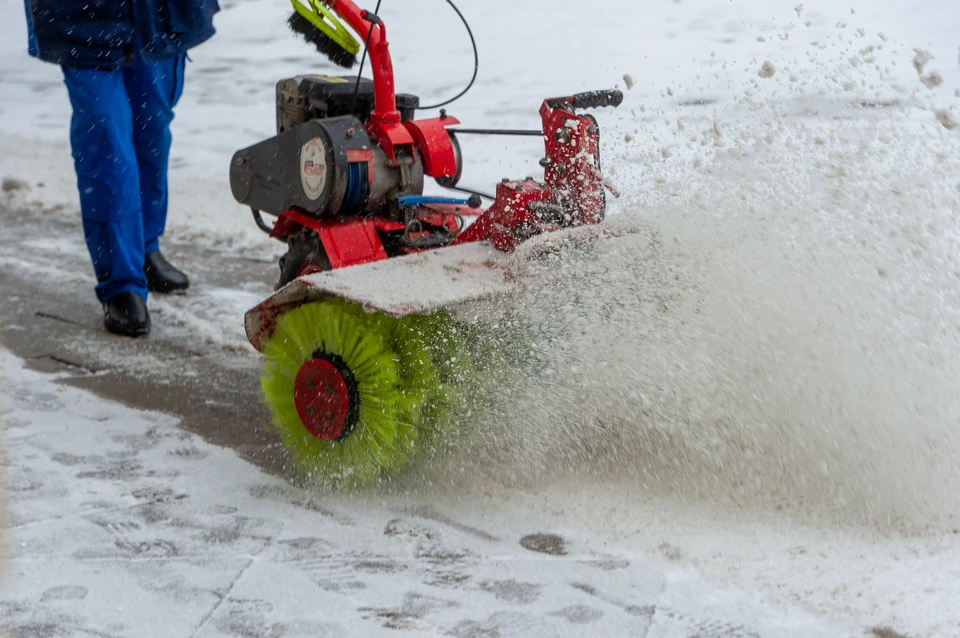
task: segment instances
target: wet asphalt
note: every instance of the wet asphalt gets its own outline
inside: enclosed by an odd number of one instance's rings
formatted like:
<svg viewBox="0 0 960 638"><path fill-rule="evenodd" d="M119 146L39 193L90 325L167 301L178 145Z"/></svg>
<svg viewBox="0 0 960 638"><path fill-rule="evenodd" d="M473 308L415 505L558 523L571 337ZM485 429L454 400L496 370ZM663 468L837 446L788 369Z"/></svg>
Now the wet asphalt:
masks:
<svg viewBox="0 0 960 638"><path fill-rule="evenodd" d="M178 416L184 429L197 434L213 444L234 449L243 458L272 473L281 472L285 460L278 439L269 426L267 411L261 401L259 385L260 357L251 350L223 347L185 329L169 330L164 323L175 319L166 313L151 310L154 329L150 337L134 339L112 335L103 329L101 308L92 291L92 267L85 253L80 219L66 211L0 208L3 229L0 233L0 339L0 343L34 369L59 374L59 381L139 409L160 411ZM190 274L193 288L198 283L228 289L249 283L273 286L277 267L260 256L252 258L195 242L164 242L164 251L170 260Z"/></svg>

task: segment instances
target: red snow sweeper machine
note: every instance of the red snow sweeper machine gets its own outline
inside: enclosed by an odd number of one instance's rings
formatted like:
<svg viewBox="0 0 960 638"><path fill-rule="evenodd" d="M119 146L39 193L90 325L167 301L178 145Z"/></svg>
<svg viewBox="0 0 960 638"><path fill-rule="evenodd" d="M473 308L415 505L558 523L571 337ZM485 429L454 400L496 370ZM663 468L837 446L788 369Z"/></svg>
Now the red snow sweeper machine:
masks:
<svg viewBox="0 0 960 638"><path fill-rule="evenodd" d="M375 481L438 449L445 433L457 424L480 378L498 368L497 340L489 328L457 318L457 307L510 293L510 260L519 246L539 236L598 224L604 219L605 185L600 170L598 122L583 109L619 105L623 94L613 89L545 99L539 110L542 128L534 131L467 129L442 109L435 118L415 119L419 98L396 92L384 21L348 0L292 0L295 10L289 24L337 63L350 67L361 47L344 23L365 42L373 78L301 75L277 83L277 135L234 154L229 172L234 199L251 208L258 225L289 248L281 260L276 293L245 314L247 338L265 357L261 385L274 422L299 472L319 482L350 486ZM425 177L444 188L458 191L463 162L458 135L535 135L544 141L543 178L503 179L485 209L478 193L462 198L423 195ZM272 226L263 221L263 212L277 217Z"/></svg>

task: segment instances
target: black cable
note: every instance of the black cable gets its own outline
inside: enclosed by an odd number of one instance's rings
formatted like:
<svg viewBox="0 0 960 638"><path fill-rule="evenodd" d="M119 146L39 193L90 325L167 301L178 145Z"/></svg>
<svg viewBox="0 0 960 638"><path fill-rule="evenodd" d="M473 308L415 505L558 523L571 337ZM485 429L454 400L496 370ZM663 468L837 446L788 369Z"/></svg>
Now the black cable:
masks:
<svg viewBox="0 0 960 638"><path fill-rule="evenodd" d="M441 187L447 189L466 193L483 197L488 199L495 200L496 198L495 196L471 189L459 186L460 185L446 186L440 184Z"/></svg>
<svg viewBox="0 0 960 638"><path fill-rule="evenodd" d="M543 133L541 130L525 129L480 129L458 128L449 128L449 132L454 133L488 135L515 136L530 136L543 137Z"/></svg>
<svg viewBox="0 0 960 638"><path fill-rule="evenodd" d="M478 73L479 59L476 43L468 22L460 11L451 0L445 0L454 10L460 18L466 29L470 39L474 55L474 60L475 64L472 77L466 88L452 98L443 102L432 105L415 107L419 110L425 110L439 108L447 105L457 100L468 92L475 82Z"/></svg>
<svg viewBox="0 0 960 638"><path fill-rule="evenodd" d="M358 96L359 86L365 62L367 55L367 51L374 26L379 23L379 18L375 21L371 20L371 25L364 43L364 49L358 73L351 105L350 113L355 113L356 101ZM378 0L374 13L374 17L378 15L382 0Z"/></svg>
<svg viewBox="0 0 960 638"><path fill-rule="evenodd" d="M474 57L474 68L472 77L468 84L460 93L446 101L432 105L414 107L418 110L426 110L438 108L448 105L459 99L469 91L475 82L478 73L479 61L479 56L474 36L467 20L456 6L451 0L446 0L460 18L464 25L470 39ZM358 95L362 72L364 67L367 54L367 50L373 29L376 23L371 21L371 26L368 32L364 45L364 49L358 73L350 112L355 112L356 102ZM374 13L374 15L378 15L382 0L378 0Z"/></svg>

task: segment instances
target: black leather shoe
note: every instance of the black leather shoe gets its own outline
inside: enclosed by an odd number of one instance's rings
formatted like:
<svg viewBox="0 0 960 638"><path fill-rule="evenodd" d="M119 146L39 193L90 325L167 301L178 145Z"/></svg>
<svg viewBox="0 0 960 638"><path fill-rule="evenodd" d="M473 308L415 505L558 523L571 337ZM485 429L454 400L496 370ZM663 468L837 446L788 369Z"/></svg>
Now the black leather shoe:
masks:
<svg viewBox="0 0 960 638"><path fill-rule="evenodd" d="M144 271L147 280L148 290L160 293L166 293L185 290L189 287L189 281L187 275L169 263L158 249L145 255Z"/></svg>
<svg viewBox="0 0 960 638"><path fill-rule="evenodd" d="M104 305L104 326L110 333L133 337L145 336L149 334L151 326L150 319L145 300L139 294L132 292L124 292L111 297Z"/></svg>

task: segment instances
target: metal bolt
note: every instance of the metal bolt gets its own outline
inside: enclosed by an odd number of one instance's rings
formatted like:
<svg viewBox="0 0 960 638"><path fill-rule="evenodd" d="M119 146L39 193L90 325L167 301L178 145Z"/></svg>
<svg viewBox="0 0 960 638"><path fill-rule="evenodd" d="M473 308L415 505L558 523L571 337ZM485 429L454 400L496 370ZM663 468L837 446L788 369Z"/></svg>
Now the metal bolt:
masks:
<svg viewBox="0 0 960 638"><path fill-rule="evenodd" d="M533 177L531 176L526 176L525 179L527 181L533 181Z"/></svg>
<svg viewBox="0 0 960 638"><path fill-rule="evenodd" d="M306 408L306 412L309 416L313 416L315 414L315 410L314 406L310 405L309 404Z"/></svg>
<svg viewBox="0 0 960 638"><path fill-rule="evenodd" d="M552 160L548 157L545 157L540 160L539 161L540 166L546 168L552 165L553 164Z"/></svg>
<svg viewBox="0 0 960 638"><path fill-rule="evenodd" d="M346 138L350 138L354 137L355 133L355 127L351 127L347 129L346 134Z"/></svg>
<svg viewBox="0 0 960 638"><path fill-rule="evenodd" d="M328 395L332 395L334 394L334 390L333 386L328 384L324 388L324 392Z"/></svg>
<svg viewBox="0 0 960 638"><path fill-rule="evenodd" d="M334 420L333 419L333 413L329 411L327 411L324 416L325 420L330 421Z"/></svg>
<svg viewBox="0 0 960 638"><path fill-rule="evenodd" d="M510 178L506 177L505 177L503 178L502 178L501 182L505 184L510 182Z"/></svg>
<svg viewBox="0 0 960 638"><path fill-rule="evenodd" d="M447 114L446 109L440 109L440 118L442 119L447 117Z"/></svg>
<svg viewBox="0 0 960 638"><path fill-rule="evenodd" d="M313 379L309 379L308 378L307 383L308 388L313 389L317 388L316 387L316 383Z"/></svg>

